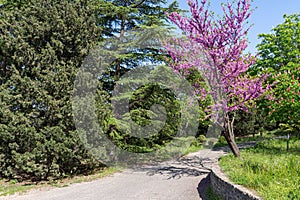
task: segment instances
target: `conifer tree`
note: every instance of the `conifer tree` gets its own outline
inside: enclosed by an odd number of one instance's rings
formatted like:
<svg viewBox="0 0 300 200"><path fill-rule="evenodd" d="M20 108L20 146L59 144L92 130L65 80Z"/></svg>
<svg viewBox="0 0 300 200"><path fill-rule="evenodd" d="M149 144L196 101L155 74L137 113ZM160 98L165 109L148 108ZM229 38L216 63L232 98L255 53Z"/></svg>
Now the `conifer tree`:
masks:
<svg viewBox="0 0 300 200"><path fill-rule="evenodd" d="M169 5L167 5L167 0L121 0L123 1L115 0L104 0L103 6L99 6L99 24L103 24L105 28L103 31L103 38L116 38L121 41L124 40L125 35L132 31L136 32L134 38L140 38L147 37L147 30L149 30L149 34L155 34L159 38L165 37L167 35L171 34L172 28L169 23L169 19L165 16L165 12L183 12L178 7L177 1L175 1ZM104 83L104 89L110 92L112 91L116 81L124 74L133 68L137 67L144 62L150 62L153 64L161 63L164 59L160 50L160 44L151 48L139 49L135 49L123 55L115 55L117 58L108 71L101 79ZM125 45L135 46L139 46L141 45L136 45L142 41L133 39ZM142 32L138 32L138 29L142 29ZM144 35L139 35L139 33Z"/></svg>
<svg viewBox="0 0 300 200"><path fill-rule="evenodd" d="M0 52L1 57L0 64L0 117L0 176L12 178L17 177L21 179L28 178L36 180L61 177L67 174L72 174L95 167L99 163L90 156L81 143L76 132L72 117L71 96L76 73L86 55L99 39L101 27L96 25L94 6L92 1L65 1L51 0L47 1L37 0L31 0L24 6L17 6L12 9L1 9L0 38L1 43Z"/></svg>

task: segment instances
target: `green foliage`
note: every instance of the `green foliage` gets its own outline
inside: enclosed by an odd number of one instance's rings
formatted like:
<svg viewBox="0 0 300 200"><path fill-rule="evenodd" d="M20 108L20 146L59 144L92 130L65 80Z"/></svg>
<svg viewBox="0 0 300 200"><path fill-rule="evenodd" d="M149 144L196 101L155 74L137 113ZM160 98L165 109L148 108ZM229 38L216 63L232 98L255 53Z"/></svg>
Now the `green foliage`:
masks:
<svg viewBox="0 0 300 200"><path fill-rule="evenodd" d="M175 2L168 6L166 0L152 1L120 1L98 0L86 1L82 0L70 1L63 1L53 0L47 1L37 0L27 1L4 1L0 9L0 101L0 177L22 180L26 179L37 180L51 180L91 170L101 165L88 151L87 140L92 138L96 141L102 137L98 134L90 135L96 133L99 125L103 128L104 133L119 147L134 152L149 152L167 144L178 132L181 114L179 100L170 89L154 84L147 84L138 89L130 98L130 114L124 115L124 119L132 119L137 125L147 126L158 114L151 111L151 106L157 104L164 106L168 117L162 130L148 138L141 138L130 135L133 131L128 127L124 130L119 119L113 116L111 109L111 91L116 81L126 72L142 63L162 63L163 57L158 46L142 50L137 48L124 55L118 55L109 72L98 78L103 82L98 85L95 98L96 105L95 114L98 120L99 124L92 124L91 105L85 110L80 109L81 105L73 109L71 99L75 77L83 61L91 49L112 37L117 37L121 40L125 35L125 31L141 28L150 34L157 33L157 37L168 35L171 29L163 12L178 11L178 4ZM83 129L76 129L73 119L74 115L79 116L77 123L81 126L88 126L92 132L89 136ZM141 34L138 32L131 37L141 38ZM132 46L142 41L132 40ZM156 70L157 73L165 74Z"/></svg>
<svg viewBox="0 0 300 200"><path fill-rule="evenodd" d="M241 152L243 159L236 158L232 155L226 156L221 158L220 163L222 168L232 181L234 182L251 188L258 192L261 197L266 200L281 199L299 199L300 195L299 191L300 173L299 167L300 163L300 142L296 140L291 145L291 150L288 154L285 150L285 140L268 140L259 144L254 148L248 149Z"/></svg>
<svg viewBox="0 0 300 200"><path fill-rule="evenodd" d="M254 135L258 133L261 133L268 124L266 121L267 116L265 116L265 114L262 110L253 108L246 112L241 110L236 112L236 115L234 123L235 136L241 136Z"/></svg>
<svg viewBox="0 0 300 200"><path fill-rule="evenodd" d="M169 25L169 21L164 13L167 12L181 11L178 7L178 2L175 1L169 5L167 0L145 0L147 1L133 0L122 1L116 0L104 0L104 6L99 6L99 11L98 20L105 28L102 33L104 38L114 38L119 41L123 41L124 37L132 34L132 39L127 43L125 47L118 47L126 49L126 53L119 55L115 55L116 59L111 65L108 71L101 77L101 81L104 83L103 88L110 93L113 89L116 82L123 75L131 69L135 68L141 65L142 63L161 64L164 59L164 56L161 52L161 45L159 40L171 34L172 27ZM151 47L147 46L147 48L134 48L128 51L128 46L135 47L139 47L143 46L143 38L154 38ZM134 31L133 34L129 31ZM151 36L147 35L148 32ZM141 29L144 31L139 31Z"/></svg>
<svg viewBox="0 0 300 200"><path fill-rule="evenodd" d="M204 143L207 139L206 139L205 135L200 135L199 137L199 141L200 143Z"/></svg>
<svg viewBox="0 0 300 200"><path fill-rule="evenodd" d="M300 51L299 47L300 41L300 30L299 26L300 20L300 14L294 14L289 16L284 14L284 23L280 24L273 28L271 33L264 34L260 34L259 37L263 41L256 47L258 47L260 59L257 64L258 68L272 68L276 70L294 63L299 63L299 59Z"/></svg>
<svg viewBox="0 0 300 200"><path fill-rule="evenodd" d="M221 144L226 144L227 143L225 137L224 136L220 136L218 142Z"/></svg>
<svg viewBox="0 0 300 200"><path fill-rule="evenodd" d="M44 179L61 177L67 174L73 174L90 169L100 164L92 158L84 148L79 139L73 123L71 103L71 96L76 73L88 51L98 40L101 28L96 26L94 15L93 5L86 1L50 1L32 0L27 5L8 10L1 10L0 37L2 44L0 48L0 55L2 55L0 62L0 100L0 176L11 178L40 180Z"/></svg>
<svg viewBox="0 0 300 200"><path fill-rule="evenodd" d="M197 131L196 137L198 137L201 135L205 135L207 132L210 122L209 118L207 118L207 115L210 114L208 110L207 112L207 108L212 105L213 101L213 99L211 95L207 95L207 96L205 99L201 97L199 99L198 97L198 102L200 109L199 108L200 113L199 122L198 133ZM187 81L196 88L204 88L208 89L208 87L205 81L202 76L201 71L200 71L195 68L190 68L188 74L183 76L185 76ZM198 94L199 96L203 94Z"/></svg>
<svg viewBox="0 0 300 200"><path fill-rule="evenodd" d="M28 0L0 0L0 9L9 10L11 10L15 8L20 8L27 4L28 2Z"/></svg>
<svg viewBox="0 0 300 200"><path fill-rule="evenodd" d="M203 143L207 141L207 139L205 135L201 135L197 137L192 141L191 146L198 147L202 146Z"/></svg>
<svg viewBox="0 0 300 200"><path fill-rule="evenodd" d="M107 132L109 137L111 138L118 147L134 152L149 152L168 144L177 134L180 127L181 109L180 103L178 98L172 91L172 90L159 84L145 84L133 92L133 94L126 93L112 98L112 101L117 101L116 107L120 107L118 104L125 105L124 101L129 98L129 112L125 110L120 110L118 114L121 118L112 117L110 128L113 127L114 134ZM165 67L158 67L150 73L159 73ZM153 126L153 130L143 131L146 126L150 125L150 121ZM122 84L123 86L127 84L128 79L122 79ZM163 125L164 115L166 116L165 122ZM156 105L160 107L151 107Z"/></svg>
<svg viewBox="0 0 300 200"><path fill-rule="evenodd" d="M284 15L284 23L280 24L273 28L271 33L267 34L262 34L259 36L263 41L257 46L259 51L259 58L254 69L258 75L263 72L268 72L270 75L268 82L272 84L275 83L272 90L270 90L270 94L274 97L271 101L269 100L261 102L261 107L266 107L265 111L271 118L277 122L287 123L287 122L291 123L295 122L299 119L300 99L300 81L299 83L300 73L299 67L300 61L300 14L289 15L291 16Z"/></svg>
<svg viewBox="0 0 300 200"><path fill-rule="evenodd" d="M283 133L286 133L297 136L299 140L300 138L300 121L296 121L298 122L295 122L291 124L286 124L282 123L278 125L281 127L279 128L285 132Z"/></svg>

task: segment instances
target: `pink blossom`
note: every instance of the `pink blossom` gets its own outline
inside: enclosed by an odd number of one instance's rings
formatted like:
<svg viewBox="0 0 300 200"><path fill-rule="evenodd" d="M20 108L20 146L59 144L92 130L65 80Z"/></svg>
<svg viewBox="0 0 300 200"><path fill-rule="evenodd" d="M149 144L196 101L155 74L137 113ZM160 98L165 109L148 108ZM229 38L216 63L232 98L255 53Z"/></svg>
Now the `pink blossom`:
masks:
<svg viewBox="0 0 300 200"><path fill-rule="evenodd" d="M245 72L255 63L256 57L250 54L244 53L248 45L247 40L247 35L249 28L244 26L251 14L250 7L250 0L237 0L237 7L229 3L222 7L224 13L223 18L216 19L212 17L206 5L207 1L203 0L199 4L198 0L188 0L188 4L190 8L191 18L184 17L177 13L172 13L168 14L169 19L173 22L185 33L187 38L183 39L174 38L167 41L163 44L167 53L170 55L171 59L167 62L175 71L184 75L188 74L190 68L195 68L202 72L203 77L212 91L196 90L202 93L201 97L206 98L206 94L210 94L214 99L219 97L220 88L225 92L226 100L231 103L223 105L226 111L240 110L247 110L247 106L253 104L253 100L258 98L266 92L272 86L263 87L263 82L267 79L267 74L260 77L251 77Z"/></svg>

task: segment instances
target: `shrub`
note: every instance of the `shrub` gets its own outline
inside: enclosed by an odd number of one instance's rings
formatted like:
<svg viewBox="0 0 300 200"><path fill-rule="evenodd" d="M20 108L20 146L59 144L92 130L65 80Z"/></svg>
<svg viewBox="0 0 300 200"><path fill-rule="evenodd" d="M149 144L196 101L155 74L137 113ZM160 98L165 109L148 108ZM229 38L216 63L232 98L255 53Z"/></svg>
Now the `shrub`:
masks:
<svg viewBox="0 0 300 200"><path fill-rule="evenodd" d="M200 143L204 143L206 140L206 136L204 135L200 135L198 138Z"/></svg>

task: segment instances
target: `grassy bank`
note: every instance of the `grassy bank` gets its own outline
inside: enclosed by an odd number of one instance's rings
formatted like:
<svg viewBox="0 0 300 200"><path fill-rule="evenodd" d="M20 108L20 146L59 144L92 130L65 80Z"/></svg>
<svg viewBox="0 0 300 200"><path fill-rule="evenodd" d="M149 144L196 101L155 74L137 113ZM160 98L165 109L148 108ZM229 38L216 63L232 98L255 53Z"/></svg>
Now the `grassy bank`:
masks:
<svg viewBox="0 0 300 200"><path fill-rule="evenodd" d="M300 199L300 140L295 140L291 142L291 147L289 152L286 151L286 141L277 139L275 140L268 140L260 143L254 148L248 149L241 152L242 159L235 158L232 154L221 158L220 163L222 169L234 183L243 185L254 190L265 200L282 200L286 199L293 200Z"/></svg>

